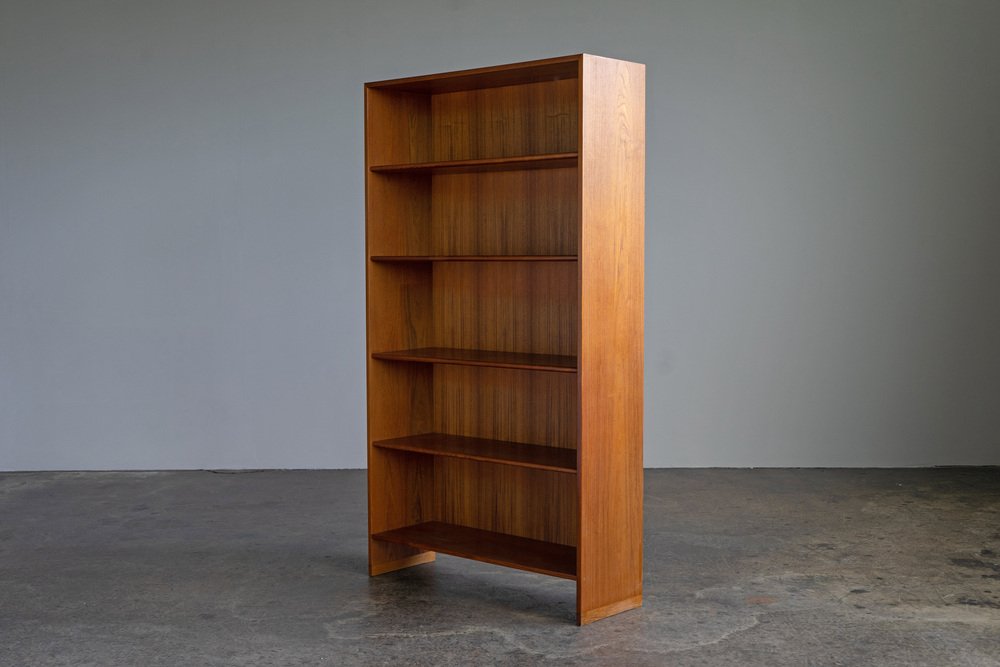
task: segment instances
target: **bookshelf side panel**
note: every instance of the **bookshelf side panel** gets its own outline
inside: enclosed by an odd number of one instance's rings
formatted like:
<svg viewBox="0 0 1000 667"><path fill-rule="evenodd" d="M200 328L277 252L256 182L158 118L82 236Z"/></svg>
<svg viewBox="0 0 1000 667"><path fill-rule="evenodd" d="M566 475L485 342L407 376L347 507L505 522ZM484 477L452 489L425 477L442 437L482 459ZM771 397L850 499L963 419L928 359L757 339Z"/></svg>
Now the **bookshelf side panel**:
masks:
<svg viewBox="0 0 1000 667"><path fill-rule="evenodd" d="M578 619L581 625L641 604L642 577L643 302L644 165L645 154L644 65L584 55L581 74L581 174L580 284L581 324L579 363L580 403L579 483L580 539L578 554Z"/></svg>
<svg viewBox="0 0 1000 667"><path fill-rule="evenodd" d="M366 350L368 417L368 535L422 521L430 512L434 468L426 457L404 452L381 451L373 447L371 441L419 432L430 427L432 380L430 369L372 360L371 352L424 345L430 337L431 277L429 266L387 266L370 261L370 254L421 252L426 246L426 224L429 208L429 183L417 177L390 178L372 174L367 167L379 163L426 159L429 113L427 97L409 93L388 93L367 88L365 100L366 282ZM369 540L369 574L375 575L433 560L435 553L401 545Z"/></svg>

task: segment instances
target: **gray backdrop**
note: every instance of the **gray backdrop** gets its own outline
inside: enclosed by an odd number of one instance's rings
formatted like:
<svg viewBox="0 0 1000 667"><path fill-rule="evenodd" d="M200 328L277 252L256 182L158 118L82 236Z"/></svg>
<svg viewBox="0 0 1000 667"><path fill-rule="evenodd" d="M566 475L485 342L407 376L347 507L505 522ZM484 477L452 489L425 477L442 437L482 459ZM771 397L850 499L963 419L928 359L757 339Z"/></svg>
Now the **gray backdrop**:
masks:
<svg viewBox="0 0 1000 667"><path fill-rule="evenodd" d="M648 68L646 465L650 466L865 466L1000 463L1000 39L1000 3L920 0L687 0L679 1L399 0L388 2L221 0L0 0L0 469L359 467L364 466L362 82L584 51L645 62Z"/></svg>

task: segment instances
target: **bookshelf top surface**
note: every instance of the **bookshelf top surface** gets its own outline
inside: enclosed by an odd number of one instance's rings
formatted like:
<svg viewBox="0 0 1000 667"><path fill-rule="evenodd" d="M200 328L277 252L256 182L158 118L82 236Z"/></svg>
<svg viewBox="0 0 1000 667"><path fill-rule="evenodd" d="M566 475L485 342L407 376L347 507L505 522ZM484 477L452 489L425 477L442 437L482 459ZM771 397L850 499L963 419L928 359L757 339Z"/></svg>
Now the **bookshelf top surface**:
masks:
<svg viewBox="0 0 1000 667"><path fill-rule="evenodd" d="M431 94L452 92L578 78L579 74L579 65L583 56L577 54L565 56L510 64L388 80L366 83L367 88Z"/></svg>

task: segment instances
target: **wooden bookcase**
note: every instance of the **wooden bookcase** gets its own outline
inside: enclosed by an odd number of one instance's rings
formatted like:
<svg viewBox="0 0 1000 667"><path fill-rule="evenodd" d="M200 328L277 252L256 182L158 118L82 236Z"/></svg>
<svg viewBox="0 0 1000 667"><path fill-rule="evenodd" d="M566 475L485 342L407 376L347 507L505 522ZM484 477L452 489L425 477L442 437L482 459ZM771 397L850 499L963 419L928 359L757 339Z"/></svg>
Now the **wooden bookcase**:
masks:
<svg viewBox="0 0 1000 667"><path fill-rule="evenodd" d="M577 581L577 622L586 623L641 605L642 574L643 242L644 207L644 65L589 55L577 55L494 67L371 83L365 86L369 555L371 576L431 561L440 552Z"/></svg>

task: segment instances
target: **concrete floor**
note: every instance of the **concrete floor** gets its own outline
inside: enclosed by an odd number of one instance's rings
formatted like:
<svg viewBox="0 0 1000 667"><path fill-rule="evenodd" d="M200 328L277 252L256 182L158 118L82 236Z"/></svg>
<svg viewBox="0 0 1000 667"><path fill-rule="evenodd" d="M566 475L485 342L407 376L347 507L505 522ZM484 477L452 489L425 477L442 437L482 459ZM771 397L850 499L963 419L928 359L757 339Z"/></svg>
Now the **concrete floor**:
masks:
<svg viewBox="0 0 1000 667"><path fill-rule="evenodd" d="M359 471L277 471L230 474L203 472L133 473L42 473L0 475L0 665L512 665L1000 665L1000 469L938 469L934 470L655 470L646 473L645 607L581 629L573 625L574 583L443 556L435 563L372 579L366 577L365 474Z"/></svg>

